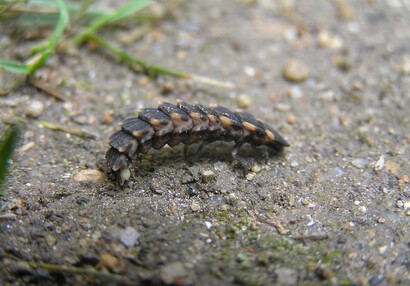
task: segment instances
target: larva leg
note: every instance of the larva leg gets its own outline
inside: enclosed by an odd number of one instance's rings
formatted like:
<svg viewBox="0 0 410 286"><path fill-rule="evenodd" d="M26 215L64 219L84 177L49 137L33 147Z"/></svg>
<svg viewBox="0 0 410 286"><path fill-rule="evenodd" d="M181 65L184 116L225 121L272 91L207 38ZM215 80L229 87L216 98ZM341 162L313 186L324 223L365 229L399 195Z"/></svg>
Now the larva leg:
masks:
<svg viewBox="0 0 410 286"><path fill-rule="evenodd" d="M194 156L192 157L191 162L191 163L195 163L197 160L201 152L205 146L205 145L209 143L204 141L199 145L199 146Z"/></svg>
<svg viewBox="0 0 410 286"><path fill-rule="evenodd" d="M250 170L254 165L254 161L252 158L248 159L243 158L236 154L239 152L239 151L244 142L237 142L235 146L232 151L232 157L242 165L244 173L244 175L246 175L248 170Z"/></svg>
<svg viewBox="0 0 410 286"><path fill-rule="evenodd" d="M259 152L262 156L264 160L264 163L267 164L268 162L269 156L269 152L266 150L261 149L259 148L255 148L255 150Z"/></svg>
<svg viewBox="0 0 410 286"><path fill-rule="evenodd" d="M187 158L188 152L189 144L185 144L184 147L184 157Z"/></svg>

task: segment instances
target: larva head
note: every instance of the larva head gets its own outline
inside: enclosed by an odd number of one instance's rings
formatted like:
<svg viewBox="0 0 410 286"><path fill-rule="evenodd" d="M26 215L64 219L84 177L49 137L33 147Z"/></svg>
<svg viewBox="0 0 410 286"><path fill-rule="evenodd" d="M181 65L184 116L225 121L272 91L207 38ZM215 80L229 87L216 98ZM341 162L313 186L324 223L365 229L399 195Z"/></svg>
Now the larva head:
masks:
<svg viewBox="0 0 410 286"><path fill-rule="evenodd" d="M260 122L260 124L263 124L264 130L266 134L265 142L264 146L265 145L279 152L282 148L290 146L290 144L274 129L270 126L264 123Z"/></svg>

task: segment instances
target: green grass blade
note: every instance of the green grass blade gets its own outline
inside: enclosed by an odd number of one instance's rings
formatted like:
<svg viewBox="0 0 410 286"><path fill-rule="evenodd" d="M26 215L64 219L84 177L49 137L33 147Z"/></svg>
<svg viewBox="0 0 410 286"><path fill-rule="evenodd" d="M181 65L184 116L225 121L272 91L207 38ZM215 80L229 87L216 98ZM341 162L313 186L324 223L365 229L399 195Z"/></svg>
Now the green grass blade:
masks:
<svg viewBox="0 0 410 286"><path fill-rule="evenodd" d="M50 56L55 50L60 40L69 21L69 14L66 6L62 0L56 0L60 11L60 14L58 22L52 36L49 39L47 45L40 55L35 55L35 60L33 63L29 64L18 63L6 61L0 61L0 67L1 67L13 73L32 74L42 67Z"/></svg>
<svg viewBox="0 0 410 286"><path fill-rule="evenodd" d="M20 74L29 74L30 70L29 66L26 64L13 62L7 61L0 61L0 67L10 72Z"/></svg>
<svg viewBox="0 0 410 286"><path fill-rule="evenodd" d="M5 177L7 175L8 161L11 157L15 149L18 137L18 130L17 128L13 126L7 130L2 139L0 142L0 195L2 195L1 188L2 185Z"/></svg>
<svg viewBox="0 0 410 286"><path fill-rule="evenodd" d="M56 28L53 33L48 42L48 47L44 51L37 61L30 66L30 75L36 71L44 65L47 60L56 48L60 40L69 21L69 14L66 6L62 0L56 0L58 4L60 11L60 16Z"/></svg>
<svg viewBox="0 0 410 286"><path fill-rule="evenodd" d="M101 27L107 23L125 18L138 11L146 7L152 3L151 1L147 0L135 0L125 5L114 13L106 15L97 19L90 24L90 26L76 36L73 41L74 45L77 46L81 44L87 37L89 35L97 31Z"/></svg>

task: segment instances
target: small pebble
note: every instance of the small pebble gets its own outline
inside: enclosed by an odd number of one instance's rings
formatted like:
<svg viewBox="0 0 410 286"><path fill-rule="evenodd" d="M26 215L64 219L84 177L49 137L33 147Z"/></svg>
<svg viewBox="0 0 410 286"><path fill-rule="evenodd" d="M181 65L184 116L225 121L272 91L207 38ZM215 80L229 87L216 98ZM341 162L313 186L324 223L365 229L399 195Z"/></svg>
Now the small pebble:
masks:
<svg viewBox="0 0 410 286"><path fill-rule="evenodd" d="M384 168L385 162L385 157L383 154L376 163L374 168L375 172L379 172Z"/></svg>
<svg viewBox="0 0 410 286"><path fill-rule="evenodd" d="M355 167L359 169L363 169L366 165L366 160L359 158L357 159L353 159L351 162L351 164Z"/></svg>
<svg viewBox="0 0 410 286"><path fill-rule="evenodd" d="M403 207L405 210L410 209L410 200L408 201L406 201L403 206Z"/></svg>
<svg viewBox="0 0 410 286"><path fill-rule="evenodd" d="M381 223L385 223L386 219L385 221L385 218L379 218L378 217L377 222L383 224Z"/></svg>
<svg viewBox="0 0 410 286"><path fill-rule="evenodd" d="M342 38L338 36L334 35L327 31L321 31L318 35L318 43L319 47L329 49L335 50L339 50L343 48L344 44Z"/></svg>
<svg viewBox="0 0 410 286"><path fill-rule="evenodd" d="M396 203L396 207L401 209L402 208L404 207L404 202L402 200L398 200Z"/></svg>
<svg viewBox="0 0 410 286"><path fill-rule="evenodd" d="M204 182L206 182L214 178L215 177L215 173L211 170L205 170L201 172L201 177Z"/></svg>
<svg viewBox="0 0 410 286"><path fill-rule="evenodd" d="M238 107L243 108L249 108L252 104L252 99L249 95L245 94L240 94L237 98L237 103Z"/></svg>
<svg viewBox="0 0 410 286"><path fill-rule="evenodd" d="M292 161L290 165L292 168L295 168L299 166L299 163L296 161Z"/></svg>
<svg viewBox="0 0 410 286"><path fill-rule="evenodd" d="M206 220L205 225L208 230L212 228L212 223L211 223L207 221Z"/></svg>
<svg viewBox="0 0 410 286"><path fill-rule="evenodd" d="M365 213L367 212L367 208L364 206L360 206L358 209L360 212Z"/></svg>
<svg viewBox="0 0 410 286"><path fill-rule="evenodd" d="M398 176L399 174L399 167L396 163L391 161L387 161L385 164L385 168L393 174L393 175Z"/></svg>
<svg viewBox="0 0 410 286"><path fill-rule="evenodd" d="M169 82L165 82L162 86L162 94L166 95L167 94L172 93L175 88L173 82L167 81Z"/></svg>
<svg viewBox="0 0 410 286"><path fill-rule="evenodd" d="M309 68L303 63L295 59L292 59L286 63L283 69L283 75L286 80L293 82L300 82L304 81L309 77L310 73Z"/></svg>
<svg viewBox="0 0 410 286"><path fill-rule="evenodd" d="M290 113L287 115L287 122L292 125L296 122L296 118L294 114Z"/></svg>
<svg viewBox="0 0 410 286"><path fill-rule="evenodd" d="M198 203L194 202L192 202L190 207L192 211L197 212L200 210L200 205Z"/></svg>
<svg viewBox="0 0 410 286"><path fill-rule="evenodd" d="M246 175L246 179L249 181L253 180L255 177L256 176L255 173L249 173Z"/></svg>
<svg viewBox="0 0 410 286"><path fill-rule="evenodd" d="M26 115L30 117L35 118L40 117L44 110L44 104L40 101L36 100L32 100L26 107L25 112L26 110Z"/></svg>
<svg viewBox="0 0 410 286"><path fill-rule="evenodd" d="M379 249L378 249L380 254L382 254L382 255L386 253L388 249L388 246L384 245L384 246L379 247Z"/></svg>
<svg viewBox="0 0 410 286"><path fill-rule="evenodd" d="M50 246L51 246L55 245L56 239L55 237L50 234L49 233L46 237L47 244Z"/></svg>
<svg viewBox="0 0 410 286"><path fill-rule="evenodd" d="M303 198L301 202L302 202L302 204L306 206L306 205L310 204L309 203L308 199L304 198Z"/></svg>
<svg viewBox="0 0 410 286"><path fill-rule="evenodd" d="M186 271L184 265L180 262L172 262L162 266L160 270L160 274L159 275L161 280L166 284L178 284L180 283L176 283L182 278L186 276Z"/></svg>
<svg viewBox="0 0 410 286"><path fill-rule="evenodd" d="M127 227L122 233L120 237L120 240L127 248L136 245L140 237L140 235L135 229L131 227Z"/></svg>
<svg viewBox="0 0 410 286"><path fill-rule="evenodd" d="M141 77L138 83L139 86L144 86L149 82L149 78L148 76L145 76Z"/></svg>
<svg viewBox="0 0 410 286"><path fill-rule="evenodd" d="M102 172L98 170L91 169L87 169L81 171L74 176L74 180L78 182L90 182L101 183L104 181L104 177Z"/></svg>
<svg viewBox="0 0 410 286"><path fill-rule="evenodd" d="M252 172L255 173L259 173L262 169L259 165L255 164L257 165L254 165L251 169Z"/></svg>
<svg viewBox="0 0 410 286"><path fill-rule="evenodd" d="M19 148L17 153L19 153L20 154L25 152L31 149L35 146L35 142L30 142L24 145L20 148Z"/></svg>
<svg viewBox="0 0 410 286"><path fill-rule="evenodd" d="M104 115L102 123L104 125L108 125L112 124L113 120L112 112L104 112Z"/></svg>
<svg viewBox="0 0 410 286"><path fill-rule="evenodd" d="M409 177L407 175L403 175L402 178L400 178L398 182L399 184L400 185L409 183Z"/></svg>
<svg viewBox="0 0 410 286"><path fill-rule="evenodd" d="M104 252L100 254L100 257L103 265L109 269L112 270L118 267L119 265L119 261L118 259L107 252Z"/></svg>

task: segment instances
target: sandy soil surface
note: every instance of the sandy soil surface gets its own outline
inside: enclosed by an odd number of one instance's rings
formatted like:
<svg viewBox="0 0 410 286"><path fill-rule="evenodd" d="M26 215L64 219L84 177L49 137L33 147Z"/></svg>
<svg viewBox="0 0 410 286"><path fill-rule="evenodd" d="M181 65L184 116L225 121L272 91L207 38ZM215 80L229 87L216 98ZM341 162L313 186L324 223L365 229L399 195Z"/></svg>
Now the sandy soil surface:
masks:
<svg viewBox="0 0 410 286"><path fill-rule="evenodd" d="M33 78L58 89L69 99L63 103L27 83L0 98L0 130L15 116L23 118L21 137L0 202L0 284L88 284L265 285L389 285L410 283L410 200L409 179L410 107L409 83L410 61L410 6L408 1L261 1L188 1L174 5L156 6L157 13L166 13L166 17L143 29L133 21L101 31L102 36L134 56L156 65L231 82L238 86L234 89L225 89L171 77L150 78L119 61L103 49L90 45L77 49L64 45ZM244 148L241 155L254 158L258 166L245 177L239 165L230 159L232 144L217 142L207 147L193 165L184 156L182 146L154 151L136 163L134 179L122 188L111 177L96 171L96 159L109 149L105 141L123 119L135 115L137 107L154 107L158 100L174 103L177 99L206 104L217 103L233 109L246 105L248 111L277 129L292 145L281 154L270 156L267 163L251 148ZM22 34L22 26L11 20L0 24L0 48L13 59L25 53L31 44ZM95 135L94 140L43 127L43 121L80 130ZM16 33L23 38L14 44Z"/></svg>

